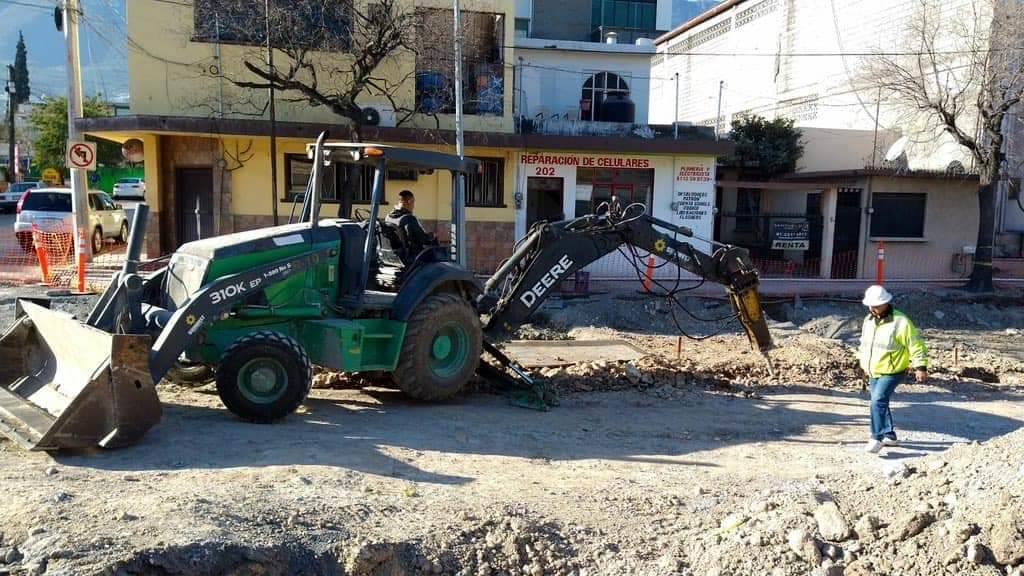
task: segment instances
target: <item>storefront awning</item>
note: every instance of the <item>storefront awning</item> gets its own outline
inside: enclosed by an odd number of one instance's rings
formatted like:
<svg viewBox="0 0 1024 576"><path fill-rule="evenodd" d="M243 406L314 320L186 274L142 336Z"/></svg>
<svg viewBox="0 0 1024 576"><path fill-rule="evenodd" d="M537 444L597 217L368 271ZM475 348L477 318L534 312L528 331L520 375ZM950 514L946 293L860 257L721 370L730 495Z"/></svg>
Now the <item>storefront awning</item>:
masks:
<svg viewBox="0 0 1024 576"><path fill-rule="evenodd" d="M698 155L722 157L732 153L734 146L732 142L698 138L609 138L605 136L583 136L476 132L467 131L464 137L466 146L539 150L611 151L635 154ZM81 132L101 135L107 132L119 133L130 132L180 134L205 134L213 136L269 136L271 123L267 120L253 119L228 119L173 116L130 115L126 116L78 119L75 124ZM364 127L360 129L364 141L415 144L455 145L454 131L398 127ZM348 140L352 130L345 124L328 125L312 123L276 122L276 135L281 138L300 138L314 140L324 129L329 131L332 140Z"/></svg>

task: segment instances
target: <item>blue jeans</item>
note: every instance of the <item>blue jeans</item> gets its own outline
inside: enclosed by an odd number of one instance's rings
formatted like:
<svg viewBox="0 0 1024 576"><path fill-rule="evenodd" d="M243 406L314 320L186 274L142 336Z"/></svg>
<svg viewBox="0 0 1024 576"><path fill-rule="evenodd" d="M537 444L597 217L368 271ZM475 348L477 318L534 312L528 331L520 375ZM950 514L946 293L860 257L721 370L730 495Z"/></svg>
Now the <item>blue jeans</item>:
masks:
<svg viewBox="0 0 1024 576"><path fill-rule="evenodd" d="M870 413L871 417L871 434L874 439L881 440L885 437L896 439L896 437L890 405L890 399L896 387L904 378L905 374L882 375L876 378L871 378L869 382L871 397Z"/></svg>

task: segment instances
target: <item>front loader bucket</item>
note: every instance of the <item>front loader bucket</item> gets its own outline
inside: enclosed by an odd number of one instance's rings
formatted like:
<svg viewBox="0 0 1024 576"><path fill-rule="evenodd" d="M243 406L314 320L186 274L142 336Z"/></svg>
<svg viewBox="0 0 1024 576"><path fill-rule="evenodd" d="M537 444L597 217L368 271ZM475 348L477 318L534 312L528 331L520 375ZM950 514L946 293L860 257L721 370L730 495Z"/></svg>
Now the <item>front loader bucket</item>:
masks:
<svg viewBox="0 0 1024 576"><path fill-rule="evenodd" d="M161 419L161 408L149 370L150 337L143 335L123 335L111 334L80 323L68 314L50 310L27 301L19 301L18 305L24 313L0 338L0 432L27 449L40 450L94 447L112 448L132 444Z"/></svg>

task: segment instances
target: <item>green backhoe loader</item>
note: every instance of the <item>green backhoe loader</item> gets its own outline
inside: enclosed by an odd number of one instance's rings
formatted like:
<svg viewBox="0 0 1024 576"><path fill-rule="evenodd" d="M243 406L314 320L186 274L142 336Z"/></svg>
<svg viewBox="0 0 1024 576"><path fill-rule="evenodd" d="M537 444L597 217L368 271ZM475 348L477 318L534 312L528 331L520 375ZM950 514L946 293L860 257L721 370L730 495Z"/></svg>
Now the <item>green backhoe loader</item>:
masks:
<svg viewBox="0 0 1024 576"><path fill-rule="evenodd" d="M743 249L720 245L708 256L678 238L692 236L690 230L650 217L635 207L609 206L601 213L563 222L536 224L492 278L482 283L458 261L466 249L459 177L479 172L478 162L441 153L368 144L330 143L324 134L307 148L314 167L297 223L198 240L182 245L156 274L142 275L137 269L147 213L144 203L135 213L127 260L84 323L32 300L18 300L16 321L0 338L0 431L28 449L124 446L137 440L162 417L155 384L169 374L209 369L223 404L241 419L269 423L291 414L310 393L314 364L342 372L386 373L405 394L423 401L445 400L457 394L477 372L514 382L526 390L539 390L538 382L484 338L515 328L529 317L562 278L626 244L646 250L706 279L724 284L755 349L766 350L772 345L757 295L758 277ZM412 248L401 227L379 218L388 166L424 171L445 169L453 174L452 244ZM370 164L375 167L372 201L365 219L319 219L321 192L329 166L340 163ZM480 365L484 352L502 366Z"/></svg>

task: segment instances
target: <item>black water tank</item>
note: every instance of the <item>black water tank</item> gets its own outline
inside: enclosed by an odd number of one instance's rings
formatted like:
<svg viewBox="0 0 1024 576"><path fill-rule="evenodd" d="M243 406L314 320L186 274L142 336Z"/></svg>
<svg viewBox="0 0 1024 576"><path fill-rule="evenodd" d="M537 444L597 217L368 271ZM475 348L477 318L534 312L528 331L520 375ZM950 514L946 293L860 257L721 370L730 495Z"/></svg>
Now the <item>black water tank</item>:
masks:
<svg viewBox="0 0 1024 576"><path fill-rule="evenodd" d="M598 121L608 122L631 123L635 122L635 104L627 95L621 94L609 94L600 105L598 109Z"/></svg>

